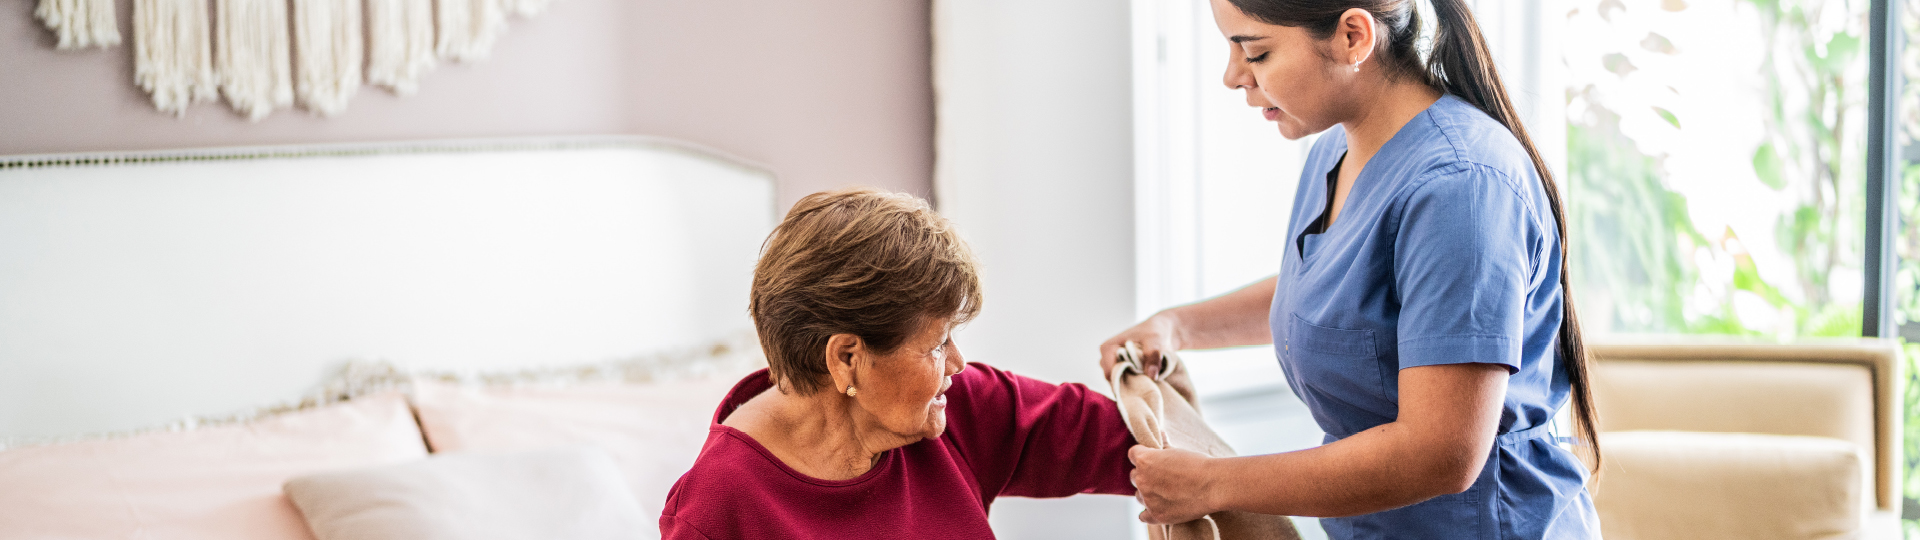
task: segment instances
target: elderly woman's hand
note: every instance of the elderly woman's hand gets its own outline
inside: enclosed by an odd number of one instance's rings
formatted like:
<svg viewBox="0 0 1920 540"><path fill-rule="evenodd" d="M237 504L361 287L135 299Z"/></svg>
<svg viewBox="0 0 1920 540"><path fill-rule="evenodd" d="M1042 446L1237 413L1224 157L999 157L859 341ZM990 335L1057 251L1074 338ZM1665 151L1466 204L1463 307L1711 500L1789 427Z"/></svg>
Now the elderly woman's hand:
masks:
<svg viewBox="0 0 1920 540"><path fill-rule="evenodd" d="M1215 460L1197 452L1177 449L1157 449L1136 445L1129 452L1129 458L1135 466L1130 477L1137 490L1137 497L1147 509L1139 515L1141 521L1152 524L1169 524L1190 521L1220 510L1211 498L1219 493L1208 470Z"/></svg>

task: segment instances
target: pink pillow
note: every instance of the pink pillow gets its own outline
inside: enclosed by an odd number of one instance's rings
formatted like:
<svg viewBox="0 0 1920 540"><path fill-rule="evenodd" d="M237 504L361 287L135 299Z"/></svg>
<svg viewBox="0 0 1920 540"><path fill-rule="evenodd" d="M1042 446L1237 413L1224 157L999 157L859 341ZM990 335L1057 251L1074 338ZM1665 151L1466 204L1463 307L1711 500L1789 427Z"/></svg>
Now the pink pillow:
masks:
<svg viewBox="0 0 1920 540"><path fill-rule="evenodd" d="M204 427L187 431L147 433L121 438L12 449L0 454L0 538L139 538L145 540L288 540L313 538L302 518L281 492L281 485L292 477L324 471L406 461L426 455L421 436L404 399L397 394L385 394L241 424Z"/></svg>
<svg viewBox="0 0 1920 540"><path fill-rule="evenodd" d="M689 469L703 446L714 410L738 379L727 375L666 383L634 384L611 382L581 383L569 386L466 386L416 379L413 402L429 445L437 452L516 452L564 446L595 446L606 452L621 470L646 516L658 518L671 485ZM647 530L648 537L657 536L657 530Z"/></svg>

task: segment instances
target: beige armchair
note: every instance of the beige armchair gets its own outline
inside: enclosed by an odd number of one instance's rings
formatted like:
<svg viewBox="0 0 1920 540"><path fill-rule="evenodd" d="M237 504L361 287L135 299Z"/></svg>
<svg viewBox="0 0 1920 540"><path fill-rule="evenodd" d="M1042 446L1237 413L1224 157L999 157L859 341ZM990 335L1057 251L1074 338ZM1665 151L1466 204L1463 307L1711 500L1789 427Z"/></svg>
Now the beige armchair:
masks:
<svg viewBox="0 0 1920 540"><path fill-rule="evenodd" d="M1594 363L1594 392L1606 462L1592 491L1605 535L1611 540L1899 538L1901 438L1900 363L1898 345L1886 340L1843 340L1790 343L1687 339L1612 338L1589 343Z"/></svg>

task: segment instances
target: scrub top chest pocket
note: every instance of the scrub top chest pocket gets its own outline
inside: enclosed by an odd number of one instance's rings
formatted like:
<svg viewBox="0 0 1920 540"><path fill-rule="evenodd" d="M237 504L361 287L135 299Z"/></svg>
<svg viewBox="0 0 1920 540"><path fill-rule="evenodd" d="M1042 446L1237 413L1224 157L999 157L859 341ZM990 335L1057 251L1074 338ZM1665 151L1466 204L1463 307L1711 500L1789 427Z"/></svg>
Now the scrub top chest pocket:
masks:
<svg viewBox="0 0 1920 540"><path fill-rule="evenodd" d="M1346 404L1343 408L1356 406L1371 409L1387 398L1382 362L1379 357L1373 330L1354 330L1335 328L1310 323L1297 314L1289 314L1288 334L1282 348L1288 368L1304 388L1303 400L1335 400ZM1340 437L1350 436L1352 432L1341 433L1323 422L1322 428Z"/></svg>

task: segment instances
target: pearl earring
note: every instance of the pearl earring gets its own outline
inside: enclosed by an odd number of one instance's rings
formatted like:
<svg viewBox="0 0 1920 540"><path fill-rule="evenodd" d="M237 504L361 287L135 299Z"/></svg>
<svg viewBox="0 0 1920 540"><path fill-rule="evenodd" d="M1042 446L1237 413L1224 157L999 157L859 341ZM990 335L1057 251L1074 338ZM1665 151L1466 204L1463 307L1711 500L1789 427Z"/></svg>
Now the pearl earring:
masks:
<svg viewBox="0 0 1920 540"><path fill-rule="evenodd" d="M846 395L850 397L856 397L858 393L857 389L853 385L849 385L845 390Z"/></svg>
<svg viewBox="0 0 1920 540"><path fill-rule="evenodd" d="M1352 66L1354 73L1358 73L1360 70L1360 62L1355 61Z"/></svg>

